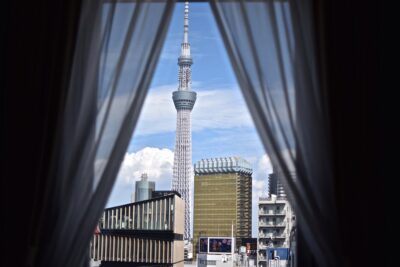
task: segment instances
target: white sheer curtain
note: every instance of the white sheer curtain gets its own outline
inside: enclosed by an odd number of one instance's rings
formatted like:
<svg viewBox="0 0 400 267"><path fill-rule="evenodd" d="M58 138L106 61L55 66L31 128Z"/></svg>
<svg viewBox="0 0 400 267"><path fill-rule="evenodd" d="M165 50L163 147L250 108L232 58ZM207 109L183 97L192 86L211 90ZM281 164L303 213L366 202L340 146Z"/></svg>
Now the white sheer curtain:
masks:
<svg viewBox="0 0 400 267"><path fill-rule="evenodd" d="M316 62L311 11L311 1L290 0L286 1L211 1L211 6L226 47L237 78L248 106L266 150L279 171L291 202L294 206L299 226L319 266L341 266L338 251L337 241L334 235L336 212L333 200L334 194L329 142L328 130L326 121L328 117L323 93L320 89Z"/></svg>
<svg viewBox="0 0 400 267"><path fill-rule="evenodd" d="M42 220L51 220L54 227L50 229L42 229L45 250L41 250L39 266L81 266L88 263L84 252L88 250L90 239L109 195L136 123L161 50L172 13L175 1L118 1L86 0L83 4L69 88L65 98L64 109L60 118L57 143L53 158L54 160L49 175L55 178L47 191L47 205L43 209Z"/></svg>

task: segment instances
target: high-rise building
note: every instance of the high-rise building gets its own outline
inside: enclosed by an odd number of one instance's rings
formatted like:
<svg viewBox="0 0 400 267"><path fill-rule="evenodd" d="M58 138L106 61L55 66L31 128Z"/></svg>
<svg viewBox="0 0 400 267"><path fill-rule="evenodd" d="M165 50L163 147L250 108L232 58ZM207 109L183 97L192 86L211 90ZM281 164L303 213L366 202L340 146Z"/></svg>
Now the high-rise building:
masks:
<svg viewBox="0 0 400 267"><path fill-rule="evenodd" d="M236 239L236 247L241 244L243 238L251 238L251 219L252 197L252 168L249 162L239 157L226 157L222 158L203 159L197 162L194 166L195 175L194 182L194 251L197 254L199 237L222 236L231 236L233 224L233 234Z"/></svg>
<svg viewBox="0 0 400 267"><path fill-rule="evenodd" d="M135 182L135 191L134 202L136 202L151 199L152 197L152 193L155 189L155 182L151 181L148 181L148 177L146 173L143 173L141 176L141 180Z"/></svg>
<svg viewBox="0 0 400 267"><path fill-rule="evenodd" d="M269 185L269 189L268 196L275 195L280 198L285 198L286 196L286 195L283 184L282 183L280 178L279 180L279 175L275 172L271 172L268 177ZM276 170L276 168L273 169Z"/></svg>
<svg viewBox="0 0 400 267"><path fill-rule="evenodd" d="M181 45L181 53L178 59L179 71L179 81L178 90L173 92L172 98L177 112L176 135L176 139L174 155L173 175L172 184L172 190L179 192L185 202L185 228L184 237L187 241L191 236L190 219L190 183L193 176L192 167L192 150L191 127L191 112L196 100L196 93L191 90L191 66L193 62L190 51L190 46L188 38L189 17L189 6L187 1L185 2L184 17L184 34L183 41Z"/></svg>

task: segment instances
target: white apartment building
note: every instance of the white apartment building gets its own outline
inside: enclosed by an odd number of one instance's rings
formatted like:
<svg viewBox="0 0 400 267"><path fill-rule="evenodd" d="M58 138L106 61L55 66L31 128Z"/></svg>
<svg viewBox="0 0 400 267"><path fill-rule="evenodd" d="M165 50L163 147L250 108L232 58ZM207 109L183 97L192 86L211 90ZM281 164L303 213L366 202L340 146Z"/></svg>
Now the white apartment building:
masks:
<svg viewBox="0 0 400 267"><path fill-rule="evenodd" d="M286 197L278 197L273 194L269 197L260 197L258 207L259 207L258 214L258 257L257 255L258 266L267 267L267 248L289 248L290 234L294 221L294 213Z"/></svg>

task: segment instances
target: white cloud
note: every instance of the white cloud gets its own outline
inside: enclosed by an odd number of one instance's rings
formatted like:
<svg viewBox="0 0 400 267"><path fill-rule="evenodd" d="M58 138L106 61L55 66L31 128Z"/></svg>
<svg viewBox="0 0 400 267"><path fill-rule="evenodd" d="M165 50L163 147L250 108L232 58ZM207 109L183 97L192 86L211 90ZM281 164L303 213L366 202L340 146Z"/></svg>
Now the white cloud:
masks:
<svg viewBox="0 0 400 267"><path fill-rule="evenodd" d="M261 191L265 190L265 181L263 180L253 180L253 187L255 191Z"/></svg>
<svg viewBox="0 0 400 267"><path fill-rule="evenodd" d="M238 127L253 127L253 123L242 96L239 91L231 88L223 88L219 89L206 89L198 90L197 99L196 103L192 112L192 131L200 131L206 129L228 129ZM138 135L143 135L170 132L174 132L176 125L175 119L176 117L176 111L172 101L172 93L178 87L174 84L159 87L151 89L145 101L141 116L140 116L137 129L135 133Z"/></svg>
<svg viewBox="0 0 400 267"><path fill-rule="evenodd" d="M266 194L267 192L267 178L269 173L272 173L272 166L270 160L270 159L267 154L264 154L264 155L254 160L253 165L255 167L253 170L253 201L258 201L258 197L259 197Z"/></svg>
<svg viewBox="0 0 400 267"><path fill-rule="evenodd" d="M200 91L198 94L197 106L194 107L193 113L193 131L202 130L206 128L222 129L226 129L238 127L254 127L253 123L244 101L238 90L230 89L218 89L214 90L210 90Z"/></svg>
<svg viewBox="0 0 400 267"><path fill-rule="evenodd" d="M109 207L126 204L130 202L132 193L134 190L135 181L139 180L142 173L146 172L150 181L156 181L156 190L165 190L170 188L172 175L173 161L174 153L170 150L151 147L146 147L134 153L126 153L122 163L114 186L106 206Z"/></svg>
<svg viewBox="0 0 400 267"><path fill-rule="evenodd" d="M134 181L139 180L142 173L147 173L150 181L155 181L157 187L164 185L170 184L171 180L172 174L173 161L174 155L172 151L168 149L162 149L150 147L147 147L140 150L135 153L126 153L118 175L117 182L121 185L133 185Z"/></svg>
<svg viewBox="0 0 400 267"><path fill-rule="evenodd" d="M176 121L176 113L174 105L172 101L172 92L178 88L174 85L168 85L164 86L161 86L154 89L150 89L145 101L138 123L137 128L135 131L135 135L145 135L150 134L170 132L175 131L176 124L175 119Z"/></svg>
<svg viewBox="0 0 400 267"><path fill-rule="evenodd" d="M273 169L272 170L272 165L269 156L266 154L265 154L259 159L257 168L258 172L267 173L272 173Z"/></svg>

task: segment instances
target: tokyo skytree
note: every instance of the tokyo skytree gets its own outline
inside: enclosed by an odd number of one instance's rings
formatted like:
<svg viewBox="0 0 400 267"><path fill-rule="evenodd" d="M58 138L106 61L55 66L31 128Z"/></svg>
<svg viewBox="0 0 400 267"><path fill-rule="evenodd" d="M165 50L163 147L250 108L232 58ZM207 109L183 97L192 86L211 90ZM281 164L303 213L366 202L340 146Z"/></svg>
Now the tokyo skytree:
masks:
<svg viewBox="0 0 400 267"><path fill-rule="evenodd" d="M189 5L187 1L185 2L184 17L184 34L183 41L181 45L181 53L178 59L179 71L179 81L178 90L173 92L172 98L177 112L176 137L173 171L172 189L180 193L185 203L185 222L184 239L186 240L190 239L191 232L190 221L191 216L190 211L190 187L191 177L193 176L192 169L192 149L191 126L191 112L196 100L196 92L191 91L191 66L193 62L190 51L190 45L188 39L189 15Z"/></svg>

